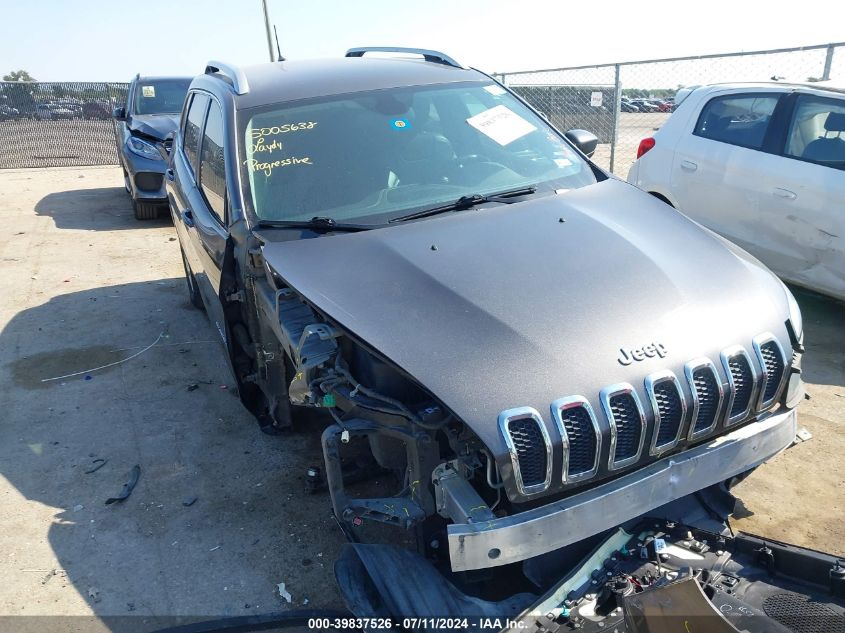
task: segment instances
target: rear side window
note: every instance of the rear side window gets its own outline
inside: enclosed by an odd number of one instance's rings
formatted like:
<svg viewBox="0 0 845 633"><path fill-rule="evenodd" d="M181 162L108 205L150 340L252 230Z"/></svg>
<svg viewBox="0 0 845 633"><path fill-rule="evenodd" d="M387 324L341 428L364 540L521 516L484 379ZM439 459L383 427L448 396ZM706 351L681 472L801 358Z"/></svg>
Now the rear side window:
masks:
<svg viewBox="0 0 845 633"><path fill-rule="evenodd" d="M771 117L779 98L778 94L741 94L718 97L710 100L703 109L694 130L694 135L713 140L754 149L761 149L763 144Z"/></svg>
<svg viewBox="0 0 845 633"><path fill-rule="evenodd" d="M205 114L209 100L207 96L198 93L193 95L187 115L183 132L183 150L195 175L197 173L198 143L200 137L203 118Z"/></svg>
<svg viewBox="0 0 845 633"><path fill-rule="evenodd" d="M790 125L785 154L790 157L817 163L840 169L845 169L845 99L827 98L804 94L797 98Z"/></svg>
<svg viewBox="0 0 845 633"><path fill-rule="evenodd" d="M220 107L216 102L212 101L208 114L201 147L200 168L200 185L210 209L222 224L225 216L225 186L224 133L222 114Z"/></svg>

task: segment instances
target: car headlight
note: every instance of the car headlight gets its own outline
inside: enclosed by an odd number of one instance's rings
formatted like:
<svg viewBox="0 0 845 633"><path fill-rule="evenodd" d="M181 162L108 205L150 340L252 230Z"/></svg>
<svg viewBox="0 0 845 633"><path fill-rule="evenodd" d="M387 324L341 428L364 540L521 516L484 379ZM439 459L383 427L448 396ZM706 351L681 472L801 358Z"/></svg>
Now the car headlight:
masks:
<svg viewBox="0 0 845 633"><path fill-rule="evenodd" d="M156 146L144 140L134 137L130 137L127 144L129 150L137 155L147 158L157 160L163 160L161 155Z"/></svg>

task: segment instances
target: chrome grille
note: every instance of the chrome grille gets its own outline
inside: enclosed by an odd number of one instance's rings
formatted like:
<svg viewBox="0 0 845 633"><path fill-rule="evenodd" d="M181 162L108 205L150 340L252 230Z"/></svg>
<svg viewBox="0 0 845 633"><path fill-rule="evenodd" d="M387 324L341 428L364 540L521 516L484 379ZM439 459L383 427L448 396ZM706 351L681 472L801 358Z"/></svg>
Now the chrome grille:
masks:
<svg viewBox="0 0 845 633"><path fill-rule="evenodd" d="M723 432L731 425L750 420L755 412L767 409L777 401L788 373L789 361L777 338L768 332L752 339L754 361L742 345L736 345L723 350L719 357L721 368L705 356L684 364L683 386L673 372L664 369L645 378L645 392L651 405L647 415L635 388L628 383L611 385L601 390L599 399L605 420L599 421L585 396L571 396L555 400L551 406L552 418L560 438L561 450L553 452L546 423L535 408L523 407L504 411L499 417L499 425L509 451L516 491L523 497L538 494L550 489L553 469L560 474L556 486L594 477L636 464L642 458L646 437L650 441L649 456L657 458L678 445L683 439L692 442ZM610 440L606 464L600 461L605 436Z"/></svg>
<svg viewBox="0 0 845 633"><path fill-rule="evenodd" d="M575 481L593 476L596 472L601 438L592 408L585 398L578 396L556 400L551 406L552 415L562 439L563 447L563 482Z"/></svg>
<svg viewBox="0 0 845 633"><path fill-rule="evenodd" d="M678 380L672 372L666 371L648 376L645 381L645 387L654 412L655 422L650 454L655 455L673 448L678 442L684 420L686 416L686 406Z"/></svg>
<svg viewBox="0 0 845 633"><path fill-rule="evenodd" d="M750 358L744 348L740 346L735 346L724 350L721 354L722 365L729 382L728 393L727 417L726 424L728 425L736 423L746 418L751 411L753 399L757 381L751 363Z"/></svg>
<svg viewBox="0 0 845 633"><path fill-rule="evenodd" d="M785 375L785 363L783 350L773 335L767 333L755 338L753 344L756 357L762 369L762 374L758 410L766 409L774 403L779 393L781 384Z"/></svg>
<svg viewBox="0 0 845 633"><path fill-rule="evenodd" d="M631 385L624 383L609 387L601 392L601 400L610 425L611 439L609 469L613 470L627 466L636 462L640 456L644 440L645 430L645 420L642 407L635 391Z"/></svg>
<svg viewBox="0 0 845 633"><path fill-rule="evenodd" d="M685 373L693 398L693 410L688 439L694 440L706 435L714 429L716 425L723 395L722 387L714 364L706 357L689 362L685 367Z"/></svg>
<svg viewBox="0 0 845 633"><path fill-rule="evenodd" d="M534 408L523 407L502 412L499 417L499 423L507 444L518 489L523 496L545 491L550 484L552 464L551 459L551 445L546 428L541 416Z"/></svg>

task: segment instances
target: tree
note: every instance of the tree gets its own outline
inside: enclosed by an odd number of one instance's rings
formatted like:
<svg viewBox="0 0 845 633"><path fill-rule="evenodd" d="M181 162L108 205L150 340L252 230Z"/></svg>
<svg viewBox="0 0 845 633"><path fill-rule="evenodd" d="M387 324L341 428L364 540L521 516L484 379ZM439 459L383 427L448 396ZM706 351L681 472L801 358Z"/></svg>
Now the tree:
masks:
<svg viewBox="0 0 845 633"><path fill-rule="evenodd" d="M12 71L8 74L3 76L3 81L14 82L33 82L38 80L33 77L25 70L19 70L15 71Z"/></svg>

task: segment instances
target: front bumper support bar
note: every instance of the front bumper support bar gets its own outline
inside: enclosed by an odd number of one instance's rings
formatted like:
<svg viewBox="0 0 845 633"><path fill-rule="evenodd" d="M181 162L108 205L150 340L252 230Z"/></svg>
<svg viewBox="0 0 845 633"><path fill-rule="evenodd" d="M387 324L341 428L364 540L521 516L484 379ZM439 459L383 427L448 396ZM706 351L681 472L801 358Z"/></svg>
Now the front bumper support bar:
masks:
<svg viewBox="0 0 845 633"><path fill-rule="evenodd" d="M477 523L452 524L448 526L448 542L452 571L461 571L499 566L517 562L561 548L622 523L660 506L737 475L761 464L791 445L796 435L797 417L794 409L775 414L714 439L708 443L660 460L612 481L548 505L510 516Z"/></svg>

